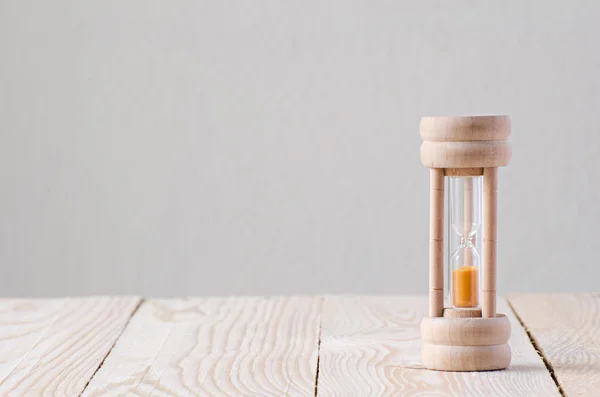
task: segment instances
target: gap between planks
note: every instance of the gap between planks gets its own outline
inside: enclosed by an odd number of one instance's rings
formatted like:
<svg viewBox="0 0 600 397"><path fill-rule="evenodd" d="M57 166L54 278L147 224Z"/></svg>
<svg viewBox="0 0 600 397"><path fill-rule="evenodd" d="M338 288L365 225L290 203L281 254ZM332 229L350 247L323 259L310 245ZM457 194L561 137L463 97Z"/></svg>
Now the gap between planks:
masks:
<svg viewBox="0 0 600 397"><path fill-rule="evenodd" d="M13 395L32 396L36 395L78 396L100 364L129 319L140 298L136 296L93 296L88 297L42 299L10 298L0 299L0 339L2 340L0 352L0 395L5 396Z"/></svg>
<svg viewBox="0 0 600 397"><path fill-rule="evenodd" d="M319 316L319 330L318 335L317 354L317 358L315 378L314 393L314 397L317 397L318 393L318 384L319 374L320 356L321 345L322 327L322 315L325 298L326 297L322 296L320 297L321 303L321 312Z"/></svg>
<svg viewBox="0 0 600 397"><path fill-rule="evenodd" d="M147 299L140 297L139 301L131 313L124 326L119 334L115 339L112 345L105 355L96 369L92 375L88 380L78 397L81 397L89 385L91 381L102 367L107 358L110 354L114 348L117 342L121 337L127 328L131 320L135 315L141 306Z"/></svg>
<svg viewBox="0 0 600 397"><path fill-rule="evenodd" d="M512 303L509 299L506 299L508 306L512 311L521 326L529 337L530 342L542 360L545 366L556 386L561 396L568 397L564 390L557 377L552 364L548 358L547 358L537 340L533 334L524 322L521 317L515 309Z"/></svg>

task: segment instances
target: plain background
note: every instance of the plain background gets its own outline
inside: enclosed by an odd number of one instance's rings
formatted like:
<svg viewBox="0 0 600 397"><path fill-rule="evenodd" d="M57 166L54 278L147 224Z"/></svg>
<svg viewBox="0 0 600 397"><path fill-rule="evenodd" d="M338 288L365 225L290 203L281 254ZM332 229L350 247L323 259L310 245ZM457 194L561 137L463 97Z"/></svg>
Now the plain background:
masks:
<svg viewBox="0 0 600 397"><path fill-rule="evenodd" d="M313 294L320 293L427 294L428 249L428 172L419 162L419 118L425 115L511 114L513 123L513 161L500 171L499 222L499 291L599 291L600 215L600 2L522 1L483 2L463 1L156 1L143 0L43 1L0 1L0 295L142 294L149 295Z"/></svg>

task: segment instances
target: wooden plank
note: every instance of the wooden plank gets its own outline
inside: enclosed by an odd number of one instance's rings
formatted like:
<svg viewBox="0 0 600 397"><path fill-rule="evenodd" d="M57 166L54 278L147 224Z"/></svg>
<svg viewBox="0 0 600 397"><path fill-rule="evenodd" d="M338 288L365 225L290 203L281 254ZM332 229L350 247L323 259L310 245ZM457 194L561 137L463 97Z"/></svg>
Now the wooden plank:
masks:
<svg viewBox="0 0 600 397"><path fill-rule="evenodd" d="M508 299L525 326L532 335L538 348L549 362L560 385L566 396L600 396L600 294L510 294Z"/></svg>
<svg viewBox="0 0 600 397"><path fill-rule="evenodd" d="M421 343L419 328L421 318L427 314L428 299L424 297L326 297L323 310L318 387L318 397L345 396L422 396L426 395L463 397L476 396L548 396L559 397L560 393L541 359L531 344L525 332L504 300L499 298L497 303L499 312L506 314L511 322L512 334L509 341L513 355L511 364L507 370L474 373L462 372L440 372L423 369L420 360Z"/></svg>
<svg viewBox="0 0 600 397"><path fill-rule="evenodd" d="M297 297L253 298L216 298L173 300L150 300L143 304L86 390L83 396L279 396L313 397L318 351L318 335L322 298Z"/></svg>
<svg viewBox="0 0 600 397"><path fill-rule="evenodd" d="M79 396L121 333L139 302L139 298L131 297L96 297L86 298L43 300L0 300L0 396Z"/></svg>

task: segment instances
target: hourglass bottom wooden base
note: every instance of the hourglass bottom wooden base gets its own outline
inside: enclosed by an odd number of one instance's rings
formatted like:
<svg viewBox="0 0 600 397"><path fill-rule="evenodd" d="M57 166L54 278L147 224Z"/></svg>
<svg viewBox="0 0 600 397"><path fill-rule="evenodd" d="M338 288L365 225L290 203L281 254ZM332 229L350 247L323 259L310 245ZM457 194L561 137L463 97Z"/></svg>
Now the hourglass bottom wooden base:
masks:
<svg viewBox="0 0 600 397"><path fill-rule="evenodd" d="M429 369L444 371L480 371L504 369L509 365L511 358L511 351L507 342L510 335L510 322L504 314L499 314L493 318L474 317L470 318L460 317L425 317L421 324L421 335L423 340L422 359L424 366Z"/></svg>

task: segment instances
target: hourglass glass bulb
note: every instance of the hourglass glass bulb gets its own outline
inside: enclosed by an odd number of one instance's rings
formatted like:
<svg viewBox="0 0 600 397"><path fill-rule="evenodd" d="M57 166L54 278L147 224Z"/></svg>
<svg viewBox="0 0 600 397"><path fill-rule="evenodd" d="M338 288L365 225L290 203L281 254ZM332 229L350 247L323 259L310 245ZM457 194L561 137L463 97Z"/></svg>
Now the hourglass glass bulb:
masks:
<svg viewBox="0 0 600 397"><path fill-rule="evenodd" d="M448 181L449 185L449 245L449 278L451 285L450 291L452 306L459 308L475 308L479 306L480 288L480 257L477 249L481 244L477 242L480 238L478 231L481 224L481 198L482 188L481 177L450 177Z"/></svg>

